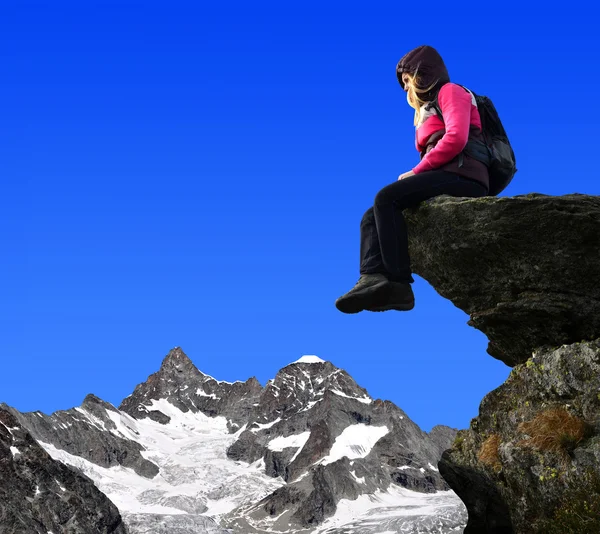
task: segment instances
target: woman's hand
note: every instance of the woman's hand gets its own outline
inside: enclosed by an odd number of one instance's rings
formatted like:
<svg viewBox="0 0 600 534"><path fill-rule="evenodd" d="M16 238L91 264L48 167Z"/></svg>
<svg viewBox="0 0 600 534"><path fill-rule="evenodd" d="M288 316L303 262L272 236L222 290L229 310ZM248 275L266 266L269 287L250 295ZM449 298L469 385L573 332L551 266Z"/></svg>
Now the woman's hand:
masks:
<svg viewBox="0 0 600 534"><path fill-rule="evenodd" d="M410 177L415 175L415 174L412 170L407 172L406 172L402 174L398 177L398 181L399 180Z"/></svg>

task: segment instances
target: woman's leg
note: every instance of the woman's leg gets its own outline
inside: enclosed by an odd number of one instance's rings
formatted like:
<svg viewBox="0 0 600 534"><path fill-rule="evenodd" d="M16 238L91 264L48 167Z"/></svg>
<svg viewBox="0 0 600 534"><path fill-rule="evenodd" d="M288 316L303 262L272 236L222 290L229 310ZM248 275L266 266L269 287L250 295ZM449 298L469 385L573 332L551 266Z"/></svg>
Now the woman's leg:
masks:
<svg viewBox="0 0 600 534"><path fill-rule="evenodd" d="M336 300L336 308L345 313L356 313L362 311L368 304L384 299L390 284L382 259L373 206L365 212L360 224L360 278L354 287L348 292Z"/></svg>
<svg viewBox="0 0 600 534"><path fill-rule="evenodd" d="M379 238L376 225L374 213L374 208L370 207L365 213L360 224L360 274L369 274L380 273L387 274L382 259Z"/></svg>
<svg viewBox="0 0 600 534"><path fill-rule="evenodd" d="M410 283L414 282L411 272L406 224L402 213L403 209L415 206L422 201L443 194L459 197L481 197L487 195L485 187L477 182L463 178L455 174L444 171L428 171L400 180L389 185L380 190L375 199L374 208L374 214L382 261L390 280L398 282Z"/></svg>

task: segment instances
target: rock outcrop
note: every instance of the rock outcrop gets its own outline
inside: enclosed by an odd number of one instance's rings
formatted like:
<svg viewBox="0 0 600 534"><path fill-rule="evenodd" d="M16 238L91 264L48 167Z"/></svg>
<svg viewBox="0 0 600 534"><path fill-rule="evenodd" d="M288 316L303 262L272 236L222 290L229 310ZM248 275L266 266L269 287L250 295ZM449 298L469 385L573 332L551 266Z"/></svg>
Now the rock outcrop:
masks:
<svg viewBox="0 0 600 534"><path fill-rule="evenodd" d="M88 477L52 458L21 425L5 405L0 405L0 534L47 534L51 532L68 532L74 534L127 534L127 530L116 507L94 484Z"/></svg>
<svg viewBox="0 0 600 534"><path fill-rule="evenodd" d="M558 197L531 193L517 197L469 199L440 196L404 212L408 223L412 270L424 278L443 296L470 315L469 325L481 330L489 338L488 353L514 368L505 384L486 395L468 430L459 431L451 449L445 451L438 465L441 474L466 505L470 517L464 534L589 534L600 532L600 198L575 193Z"/></svg>
<svg viewBox="0 0 600 534"><path fill-rule="evenodd" d="M512 197L456 198L443 195L425 202L416 208L404 210L409 232L409 247L413 271L430 282L437 292L471 316L468 324L482 331L489 338L488 353L511 367L528 360L534 350L544 345L554 346L594 339L600 336L600 197L577 194L554 196L534 193Z"/></svg>
<svg viewBox="0 0 600 534"><path fill-rule="evenodd" d="M487 532L492 533L514 532L521 534L559 534L600 532L600 339L536 352L530 360L515 367L504 384L484 397L478 417L471 422L470 429L459 432L452 448L444 453L438 465L441 473L466 505L469 512L469 522L465 533Z"/></svg>

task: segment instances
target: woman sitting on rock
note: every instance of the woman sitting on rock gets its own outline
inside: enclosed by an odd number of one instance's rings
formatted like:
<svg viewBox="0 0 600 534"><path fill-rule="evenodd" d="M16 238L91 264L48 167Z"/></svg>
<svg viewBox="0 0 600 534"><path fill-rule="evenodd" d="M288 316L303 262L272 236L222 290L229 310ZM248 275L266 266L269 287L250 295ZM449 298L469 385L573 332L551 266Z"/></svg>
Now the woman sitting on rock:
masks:
<svg viewBox="0 0 600 534"><path fill-rule="evenodd" d="M343 313L356 313L361 311L410 310L414 307L414 297L411 286L414 280L411 274L407 232L402 210L417 205L422 201L443 194L458 197L480 197L488 195L489 185L488 170L484 164L468 156L464 151L468 140L483 140L480 117L474 95L459 85L450 82L447 69L439 53L431 46L421 46L407 53L399 62L396 69L398 81L406 93L409 105L415 109L416 145L422 160L412 170L400 175L397 181L381 189L375 197L374 205L367 210L361 221L360 266L360 277L355 287L336 301L336 307ZM435 97L444 119L438 116L434 104Z"/></svg>

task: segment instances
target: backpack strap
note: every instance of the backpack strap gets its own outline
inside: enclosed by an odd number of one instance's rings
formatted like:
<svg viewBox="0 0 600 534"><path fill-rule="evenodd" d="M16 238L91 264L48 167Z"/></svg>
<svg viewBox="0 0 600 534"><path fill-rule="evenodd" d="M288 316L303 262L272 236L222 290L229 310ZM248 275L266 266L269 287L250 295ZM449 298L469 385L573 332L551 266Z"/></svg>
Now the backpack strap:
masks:
<svg viewBox="0 0 600 534"><path fill-rule="evenodd" d="M437 94L435 98L430 104L430 106L434 108L436 112L442 121L443 121L443 117L441 109L438 102L438 98Z"/></svg>
<svg viewBox="0 0 600 534"><path fill-rule="evenodd" d="M441 109L439 105L438 98L439 90L437 95L436 93L435 99L430 103L430 106L434 108L437 113L442 120L443 122L443 115ZM474 97L476 97L474 93L464 86L460 84L456 84L463 88L466 91Z"/></svg>
<svg viewBox="0 0 600 534"><path fill-rule="evenodd" d="M458 160L458 168L463 167L464 159L463 152L489 166L491 159L491 151L487 144L474 140L469 140L464 150L459 153ZM439 117L443 122L443 115L438 100L438 95L436 94L435 98L429 105L434 108ZM460 84L455 84L461 87L476 99L476 95L466 87Z"/></svg>

